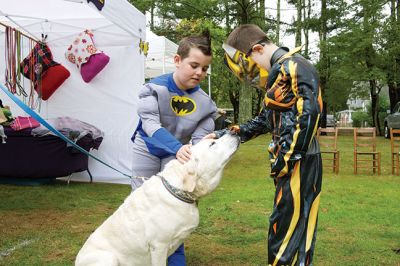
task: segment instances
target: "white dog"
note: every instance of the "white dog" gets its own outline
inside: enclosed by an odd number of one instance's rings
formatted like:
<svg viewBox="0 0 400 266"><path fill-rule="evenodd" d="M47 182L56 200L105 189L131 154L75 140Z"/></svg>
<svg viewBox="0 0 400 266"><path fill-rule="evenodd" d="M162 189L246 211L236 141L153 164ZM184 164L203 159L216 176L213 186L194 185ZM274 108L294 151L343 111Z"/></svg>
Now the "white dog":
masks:
<svg viewBox="0 0 400 266"><path fill-rule="evenodd" d="M103 265L107 266L118 265L166 265L167 257L172 254L198 225L199 221L199 214L196 201L214 190L220 182L223 169L239 146L239 137L228 134L217 140L207 139L201 141L191 149L192 153L190 160L183 165L174 159L166 165L164 170L144 183L141 187L129 195L124 202L87 240L77 256L75 265Z"/></svg>

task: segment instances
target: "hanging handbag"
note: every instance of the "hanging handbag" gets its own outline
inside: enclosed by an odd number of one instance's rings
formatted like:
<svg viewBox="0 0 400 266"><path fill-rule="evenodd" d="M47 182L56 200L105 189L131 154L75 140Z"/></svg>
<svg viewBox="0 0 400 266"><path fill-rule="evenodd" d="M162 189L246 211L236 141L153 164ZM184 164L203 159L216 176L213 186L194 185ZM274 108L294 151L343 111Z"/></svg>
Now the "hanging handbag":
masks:
<svg viewBox="0 0 400 266"><path fill-rule="evenodd" d="M58 63L54 61L50 48L44 43L37 43L34 47L30 53L20 64L21 71L24 76L29 79L34 83L34 88L38 94L41 99L46 100L53 94L70 75L69 71L65 67Z"/></svg>

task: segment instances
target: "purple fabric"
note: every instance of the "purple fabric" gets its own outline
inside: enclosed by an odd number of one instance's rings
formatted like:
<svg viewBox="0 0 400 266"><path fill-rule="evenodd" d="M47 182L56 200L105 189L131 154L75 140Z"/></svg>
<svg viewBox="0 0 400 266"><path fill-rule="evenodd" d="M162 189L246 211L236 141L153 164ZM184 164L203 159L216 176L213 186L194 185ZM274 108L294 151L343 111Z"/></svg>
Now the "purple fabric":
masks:
<svg viewBox="0 0 400 266"><path fill-rule="evenodd" d="M33 137L31 134L31 129L25 129L17 132L5 126L5 132L7 139L5 144L0 144L0 177L25 177L29 178L60 177L67 176L75 172L83 171L88 169L88 156L71 147L67 147L65 142L61 139L55 136ZM89 151L95 145L95 141L89 136L84 136L77 142L81 147ZM97 142L102 140L98 139Z"/></svg>
<svg viewBox="0 0 400 266"><path fill-rule="evenodd" d="M46 121L62 134L72 140L75 141L79 140L82 136L90 135L94 141L95 140L104 136L104 133L96 127L86 122L81 121L77 119L65 116L66 117L59 117L51 119L47 119ZM48 129L42 125L33 129L31 133L34 136L42 136L50 134L54 134ZM95 149L99 148L98 147L92 147Z"/></svg>

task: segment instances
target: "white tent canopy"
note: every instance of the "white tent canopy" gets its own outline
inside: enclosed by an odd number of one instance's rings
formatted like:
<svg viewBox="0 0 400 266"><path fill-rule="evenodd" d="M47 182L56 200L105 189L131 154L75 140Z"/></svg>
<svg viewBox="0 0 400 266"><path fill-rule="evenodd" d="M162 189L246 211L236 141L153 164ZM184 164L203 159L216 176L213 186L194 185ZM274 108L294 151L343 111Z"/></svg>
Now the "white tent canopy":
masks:
<svg viewBox="0 0 400 266"><path fill-rule="evenodd" d="M152 78L166 73L170 73L175 71L174 57L177 51L178 45L170 40L163 36L159 36L155 34L148 29L146 32L146 40L149 44L149 49L145 64L145 78Z"/></svg>
<svg viewBox="0 0 400 266"><path fill-rule="evenodd" d="M93 4L86 1L70 0L0 0L0 22L9 25L40 41L42 33L47 35L47 43L51 50L55 61L61 64L69 70L71 75L47 101L43 101L39 114L45 119L66 116L72 117L91 124L95 126L104 132L104 139L98 151L90 151L97 157L126 174L130 174L132 161L130 138L137 124L136 104L138 90L144 82L144 57L139 48L140 41L145 39L145 16L125 0L118 0L106 1L104 6L100 12ZM84 82L76 66L67 61L64 55L65 51L77 35L85 29L91 29L94 34L94 41L97 48L105 52L110 58L109 64L89 83ZM129 183L129 179L121 174L90 158L89 167L95 181L108 182ZM4 28L0 26L0 81L4 85L5 55ZM10 105L13 115L26 115L1 91L0 97L5 105ZM78 173L73 175L73 179L88 180L87 173ZM23 45L24 56L30 53L27 40Z"/></svg>

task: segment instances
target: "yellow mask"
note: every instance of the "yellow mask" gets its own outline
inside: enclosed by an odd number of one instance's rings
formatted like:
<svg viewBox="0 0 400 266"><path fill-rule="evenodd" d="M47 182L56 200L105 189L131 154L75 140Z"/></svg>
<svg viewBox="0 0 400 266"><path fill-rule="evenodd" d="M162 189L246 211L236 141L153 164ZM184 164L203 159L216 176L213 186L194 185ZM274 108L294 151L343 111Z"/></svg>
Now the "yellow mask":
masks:
<svg viewBox="0 0 400 266"><path fill-rule="evenodd" d="M268 75L268 71L263 68L261 68L248 56L244 53L224 43L222 48L225 50L225 54L224 59L225 63L231 71L238 79L247 83L251 86L264 90L266 90L266 86Z"/></svg>

